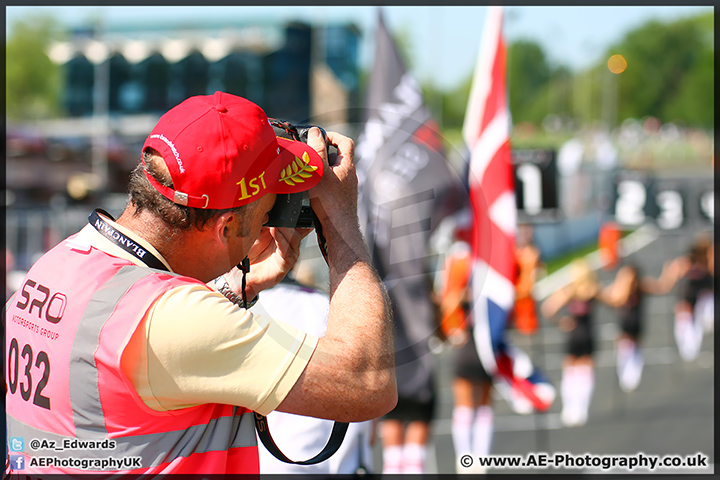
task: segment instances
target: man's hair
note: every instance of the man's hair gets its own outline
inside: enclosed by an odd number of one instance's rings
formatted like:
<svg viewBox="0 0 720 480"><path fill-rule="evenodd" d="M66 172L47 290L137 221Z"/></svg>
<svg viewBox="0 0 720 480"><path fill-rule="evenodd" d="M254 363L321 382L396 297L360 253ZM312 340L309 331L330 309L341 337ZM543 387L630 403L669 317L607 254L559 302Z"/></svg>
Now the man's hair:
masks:
<svg viewBox="0 0 720 480"><path fill-rule="evenodd" d="M189 207L176 204L157 191L147 178L145 171L162 185L173 188L172 180L168 171L159 167L159 162L164 162L158 151L148 148L143 152L143 159L131 173L128 187L129 201L135 208L134 215L139 215L142 211L147 211L162 219L167 226L175 230L186 230L192 227L201 229L214 218L226 212L231 212L241 217L240 230L236 235L241 236L247 235L248 224L242 221L256 206L258 202L253 202L239 207L228 209L205 209Z"/></svg>

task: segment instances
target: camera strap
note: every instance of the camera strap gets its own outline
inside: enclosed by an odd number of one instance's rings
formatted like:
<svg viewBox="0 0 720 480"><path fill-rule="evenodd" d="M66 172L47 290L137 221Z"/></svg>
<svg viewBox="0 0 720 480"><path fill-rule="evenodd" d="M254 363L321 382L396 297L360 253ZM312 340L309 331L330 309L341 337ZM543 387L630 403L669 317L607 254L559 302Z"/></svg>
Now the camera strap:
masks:
<svg viewBox="0 0 720 480"><path fill-rule="evenodd" d="M340 422L335 421L328 441L322 450L315 456L307 460L301 461L294 461L285 456L277 446L270 434L266 417L254 411L255 426L260 439L267 450L278 459L286 463L302 465L313 465L324 461L331 457L338 449L341 445L349 425L348 423Z"/></svg>
<svg viewBox="0 0 720 480"><path fill-rule="evenodd" d="M256 430L259 438L266 449L276 458L285 463L303 465L313 465L325 461L337 452L343 441L349 425L348 423L335 421L328 440L323 449L316 455L308 460L296 461L289 459L279 448L274 441L270 432L266 416L253 411ZM249 272L250 266L247 256L242 263L238 265L243 274L242 286L243 290L242 295L243 299L247 298L244 290L245 288L245 275ZM320 249L327 260L327 250L324 237L318 231L318 241L321 246ZM271 316L263 309L261 303L254 307L256 312ZM319 221L315 225L320 226Z"/></svg>
<svg viewBox="0 0 720 480"><path fill-rule="evenodd" d="M115 220L109 213L101 209L97 209L92 212L88 218L89 224L93 226L98 232L114 244L141 261L150 268L167 271L168 269L163 262L151 253L106 222L100 215L101 214L113 221Z"/></svg>
<svg viewBox="0 0 720 480"><path fill-rule="evenodd" d="M320 222L315 213L311 212L314 218L316 237L317 237L318 247L327 264L328 262L328 250L327 243L322 231L322 227Z"/></svg>

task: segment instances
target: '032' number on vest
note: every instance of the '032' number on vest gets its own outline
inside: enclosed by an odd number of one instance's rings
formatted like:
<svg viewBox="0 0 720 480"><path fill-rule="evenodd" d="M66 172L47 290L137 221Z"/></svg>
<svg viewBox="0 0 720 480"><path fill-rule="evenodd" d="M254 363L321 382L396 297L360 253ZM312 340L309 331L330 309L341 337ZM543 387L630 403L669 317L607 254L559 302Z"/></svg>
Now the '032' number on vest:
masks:
<svg viewBox="0 0 720 480"><path fill-rule="evenodd" d="M32 347L26 343L20 351L18 342L16 338L12 338L8 350L8 385L10 394L14 394L19 390L20 394L25 401L29 401L31 397L34 405L50 410L50 399L42 394L42 390L44 389L48 382L50 374L50 363L49 358L46 352L40 351L34 358ZM39 374L40 378L35 387L35 391L33 396L33 373L36 373L36 379ZM24 362L23 371L21 372L20 357ZM19 375L23 376L22 380Z"/></svg>

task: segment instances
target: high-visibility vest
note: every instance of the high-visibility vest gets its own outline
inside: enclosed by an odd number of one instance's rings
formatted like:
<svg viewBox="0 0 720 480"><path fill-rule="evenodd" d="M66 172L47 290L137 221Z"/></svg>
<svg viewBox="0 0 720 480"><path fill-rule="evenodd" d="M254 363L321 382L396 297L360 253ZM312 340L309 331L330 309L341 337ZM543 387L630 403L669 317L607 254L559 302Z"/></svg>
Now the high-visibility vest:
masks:
<svg viewBox="0 0 720 480"><path fill-rule="evenodd" d="M30 269L20 289L6 304L5 374L9 473L16 475L114 472L159 474L164 473L259 473L259 464L252 412L242 407L218 404L206 404L165 412L155 411L146 406L121 368L121 355L147 310L160 295L177 286L202 283L197 280L139 266L76 241L77 234L68 238L46 254Z"/></svg>

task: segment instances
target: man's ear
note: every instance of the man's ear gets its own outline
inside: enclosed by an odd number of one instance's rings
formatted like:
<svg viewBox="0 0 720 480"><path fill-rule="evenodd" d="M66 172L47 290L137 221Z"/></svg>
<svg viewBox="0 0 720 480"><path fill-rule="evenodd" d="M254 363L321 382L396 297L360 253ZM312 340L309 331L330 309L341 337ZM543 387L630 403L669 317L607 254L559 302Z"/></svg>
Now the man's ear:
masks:
<svg viewBox="0 0 720 480"><path fill-rule="evenodd" d="M227 212L216 217L211 227L213 236L218 242L224 246L226 246L229 238L232 234L231 224L234 219L235 214L231 212Z"/></svg>

